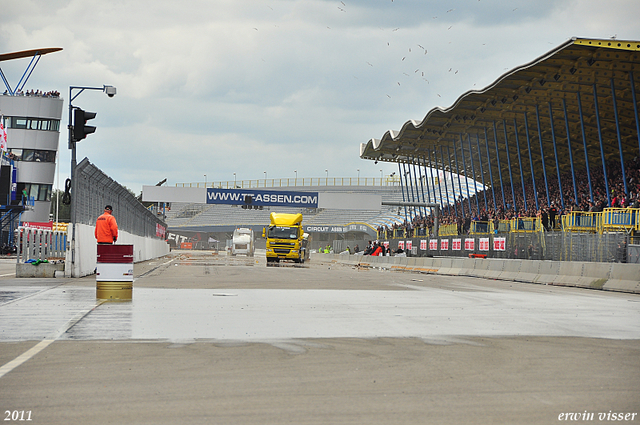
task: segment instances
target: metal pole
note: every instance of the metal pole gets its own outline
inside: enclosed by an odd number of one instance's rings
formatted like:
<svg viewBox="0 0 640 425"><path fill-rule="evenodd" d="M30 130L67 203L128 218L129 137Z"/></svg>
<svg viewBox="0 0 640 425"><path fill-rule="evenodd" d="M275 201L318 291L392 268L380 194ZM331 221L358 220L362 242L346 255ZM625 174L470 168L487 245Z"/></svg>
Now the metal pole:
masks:
<svg viewBox="0 0 640 425"><path fill-rule="evenodd" d="M578 108L580 117L581 131L583 140L583 144L585 157L586 173L587 173L589 189L590 193L590 198L591 202L595 202L594 199L591 178L590 174L588 154L585 128L581 102L580 92L578 90L577 94Z"/></svg>
<svg viewBox="0 0 640 425"><path fill-rule="evenodd" d="M441 182L439 178L438 185L438 191L441 208L444 209L444 205L443 198L441 190ZM431 158L431 151L429 151L430 171L431 171L432 185L435 186L435 181L433 177L433 161ZM434 151L434 156L436 159L436 168L437 166L437 158L436 151ZM435 196L435 191L434 193L434 198Z"/></svg>
<svg viewBox="0 0 640 425"><path fill-rule="evenodd" d="M611 206L611 199L609 191L608 181L606 167L602 136L601 126L600 121L599 114L599 110L597 96L597 87L595 83L593 84L594 106L599 139L603 171L605 184L605 188L607 197L607 206Z"/></svg>
<svg viewBox="0 0 640 425"><path fill-rule="evenodd" d="M497 133L495 121L493 121L493 127L494 137L496 152L497 162L499 174L500 184L502 196L503 206L506 210L505 194L504 193L503 181L501 171L501 167L499 154L499 150L497 137Z"/></svg>
<svg viewBox="0 0 640 425"><path fill-rule="evenodd" d="M405 198L404 187L403 185L401 165L399 161L398 163L400 178L400 184L402 193L403 201L404 202L408 201ZM405 215L405 222L408 222L407 215L407 210L405 205L404 209Z"/></svg>
<svg viewBox="0 0 640 425"><path fill-rule="evenodd" d="M562 100L564 112L565 121L565 125L567 137L569 156L571 167L572 178L574 193L574 204L578 206L578 196L575 176L573 159L572 152L569 126L568 115L566 104L566 100L563 98Z"/></svg>
<svg viewBox="0 0 640 425"><path fill-rule="evenodd" d="M561 178L559 166L559 162L558 158L556 140L554 126L552 105L550 101L548 105L549 107L550 127L552 135L552 140L554 151L556 167L560 195L561 203L562 208L564 209L564 204L563 191L561 182Z"/></svg>
<svg viewBox="0 0 640 425"><path fill-rule="evenodd" d="M536 210L539 210L538 196L535 178L531 147L530 141L530 137L528 125L528 120L527 113L525 110L524 115L525 125L527 142L528 152L530 163L531 177L533 185L533 188L536 206Z"/></svg>
<svg viewBox="0 0 640 425"><path fill-rule="evenodd" d="M527 199L525 187L521 156L519 143L519 139L517 123L515 116L514 119L514 131L515 135L518 158L520 173L521 180L522 190L524 205L524 210L526 211L528 210L527 203Z"/></svg>
<svg viewBox="0 0 640 425"><path fill-rule="evenodd" d="M461 153L465 178L466 183L467 197L469 211L469 215L472 217L473 215L471 211L471 203L468 178L467 175L467 171L466 162L464 154L464 146L463 141L462 134L460 134L461 149ZM455 146L455 142L454 140L454 144Z"/></svg>
<svg viewBox="0 0 640 425"><path fill-rule="evenodd" d="M505 144L507 157L509 174L510 178L510 182L512 198L512 207L514 211L518 211L517 210L513 180L512 170L510 160L510 151L508 143L508 138L507 133L506 122L503 118L503 128L505 140Z"/></svg>
<svg viewBox="0 0 640 425"><path fill-rule="evenodd" d="M477 184L475 170L474 160L472 150L472 146L471 141L470 134L467 134L470 153L470 158L472 167L473 181L474 192L476 204L476 211L479 216L480 211L478 198L477 191Z"/></svg>
<svg viewBox="0 0 640 425"><path fill-rule="evenodd" d="M479 137L477 133L476 134L476 139L478 151L480 169L483 187L483 191L485 207L485 211L489 210L488 209L488 205L486 193L487 192L486 187L484 176L483 166L479 141Z"/></svg>
<svg viewBox="0 0 640 425"><path fill-rule="evenodd" d="M492 168L489 148L487 130L485 126L484 128L485 138L485 142L487 154L489 171L491 183L492 187L491 186L494 204L494 211L497 207L497 204L495 194L495 187L492 174Z"/></svg>
<svg viewBox="0 0 640 425"><path fill-rule="evenodd" d="M636 98L635 85L634 81L633 72L629 70L630 85L632 97L632 99L634 107L634 116L636 124L637 136L639 144L639 149L640 147L640 120L638 114L638 108Z"/></svg>
<svg viewBox="0 0 640 425"><path fill-rule="evenodd" d="M457 203L457 199L455 189L455 184L452 169L451 159L449 146L447 146L448 158L450 174L453 194L454 202L453 202L456 215L457 218L458 216ZM462 216L464 216L464 210L462 204L461 206L463 210L462 212ZM461 189L460 191L460 196L461 194Z"/></svg>
<svg viewBox="0 0 640 425"><path fill-rule="evenodd" d="M539 107L536 103L536 116L538 131L539 141L540 145L541 155L542 166L545 184L547 206L550 206L551 201L550 199L548 185L548 181L546 171L545 160L543 148L542 134L541 130L539 114Z"/></svg>
<svg viewBox="0 0 640 425"><path fill-rule="evenodd" d="M441 152L441 161L443 173L443 178L445 185L445 192L447 200L447 212L449 213L451 212L450 205L449 193L448 188L446 176L445 177L444 160L443 147L441 144L440 148Z"/></svg>
<svg viewBox="0 0 640 425"><path fill-rule="evenodd" d="M463 198L460 177L460 173L458 165L457 157L457 153L455 140L453 140L454 154L454 160L456 167L456 171L458 182L459 192L460 198ZM460 205L461 204L462 217L464 218L465 216L464 203L464 199L461 199Z"/></svg>
<svg viewBox="0 0 640 425"><path fill-rule="evenodd" d="M628 197L629 193L627 185L627 181L626 177L623 152L621 137L619 121L615 91L614 80L612 76L611 81L611 86L613 107L614 115L616 126L617 139L618 141L620 158L621 164L622 176L624 184L624 188L626 196Z"/></svg>

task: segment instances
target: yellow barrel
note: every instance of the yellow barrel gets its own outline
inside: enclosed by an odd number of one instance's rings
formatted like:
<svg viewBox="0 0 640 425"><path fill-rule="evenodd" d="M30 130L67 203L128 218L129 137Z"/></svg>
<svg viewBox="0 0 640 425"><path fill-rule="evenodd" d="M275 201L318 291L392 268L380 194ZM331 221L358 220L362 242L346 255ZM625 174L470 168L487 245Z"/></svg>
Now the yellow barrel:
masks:
<svg viewBox="0 0 640 425"><path fill-rule="evenodd" d="M122 301L132 301L132 296L133 282L120 282L98 281L96 284L96 298L101 300Z"/></svg>

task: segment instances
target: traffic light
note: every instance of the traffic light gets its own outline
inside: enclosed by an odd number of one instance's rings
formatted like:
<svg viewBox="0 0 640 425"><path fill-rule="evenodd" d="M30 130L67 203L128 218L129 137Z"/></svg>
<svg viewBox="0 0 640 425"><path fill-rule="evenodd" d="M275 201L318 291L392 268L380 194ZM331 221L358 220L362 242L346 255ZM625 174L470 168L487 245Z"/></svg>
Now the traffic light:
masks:
<svg viewBox="0 0 640 425"><path fill-rule="evenodd" d="M87 126L86 122L96 117L97 114L94 112L88 112L83 110L79 108L74 108L74 113L73 140L77 142L85 138L89 134L95 133L96 127L94 126Z"/></svg>

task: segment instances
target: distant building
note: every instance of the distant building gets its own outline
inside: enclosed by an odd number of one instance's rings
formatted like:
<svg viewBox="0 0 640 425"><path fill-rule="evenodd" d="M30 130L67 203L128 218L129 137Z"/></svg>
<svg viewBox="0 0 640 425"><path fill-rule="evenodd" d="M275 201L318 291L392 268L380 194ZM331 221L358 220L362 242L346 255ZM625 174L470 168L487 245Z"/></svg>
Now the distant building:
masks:
<svg viewBox="0 0 640 425"><path fill-rule="evenodd" d="M6 93L0 96L0 110L4 116L4 123L7 133L8 156L13 160L17 170L16 199L10 203L30 205L22 214L21 221L36 222L48 222L49 218L51 195L55 172L59 141L61 116L63 107L63 100L56 95L24 95ZM23 192L27 195L28 199L23 199Z"/></svg>
<svg viewBox="0 0 640 425"><path fill-rule="evenodd" d="M5 180L10 176L11 187L6 199L0 199L0 206L24 206L19 222L49 222L51 199L59 142L61 117L64 103L57 91L44 91L24 88L41 55L61 50L60 48L46 48L10 53L0 54L0 62L4 61L31 57L32 59L17 86L13 88L2 73L6 89L0 96L0 112L7 135L7 152L3 152L2 168L8 168L9 162L13 168L10 173L3 172L3 188L6 184Z"/></svg>

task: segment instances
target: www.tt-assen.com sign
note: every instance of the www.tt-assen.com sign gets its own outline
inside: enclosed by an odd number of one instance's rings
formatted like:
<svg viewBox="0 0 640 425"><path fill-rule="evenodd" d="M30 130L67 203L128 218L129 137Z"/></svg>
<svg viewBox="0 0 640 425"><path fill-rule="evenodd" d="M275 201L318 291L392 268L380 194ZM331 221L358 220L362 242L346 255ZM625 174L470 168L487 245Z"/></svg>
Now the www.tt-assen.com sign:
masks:
<svg viewBox="0 0 640 425"><path fill-rule="evenodd" d="M250 190L244 189L227 189L207 188L206 204L219 204L242 205L246 204L260 206L284 206L310 208L318 208L318 192L312 192L271 191Z"/></svg>

